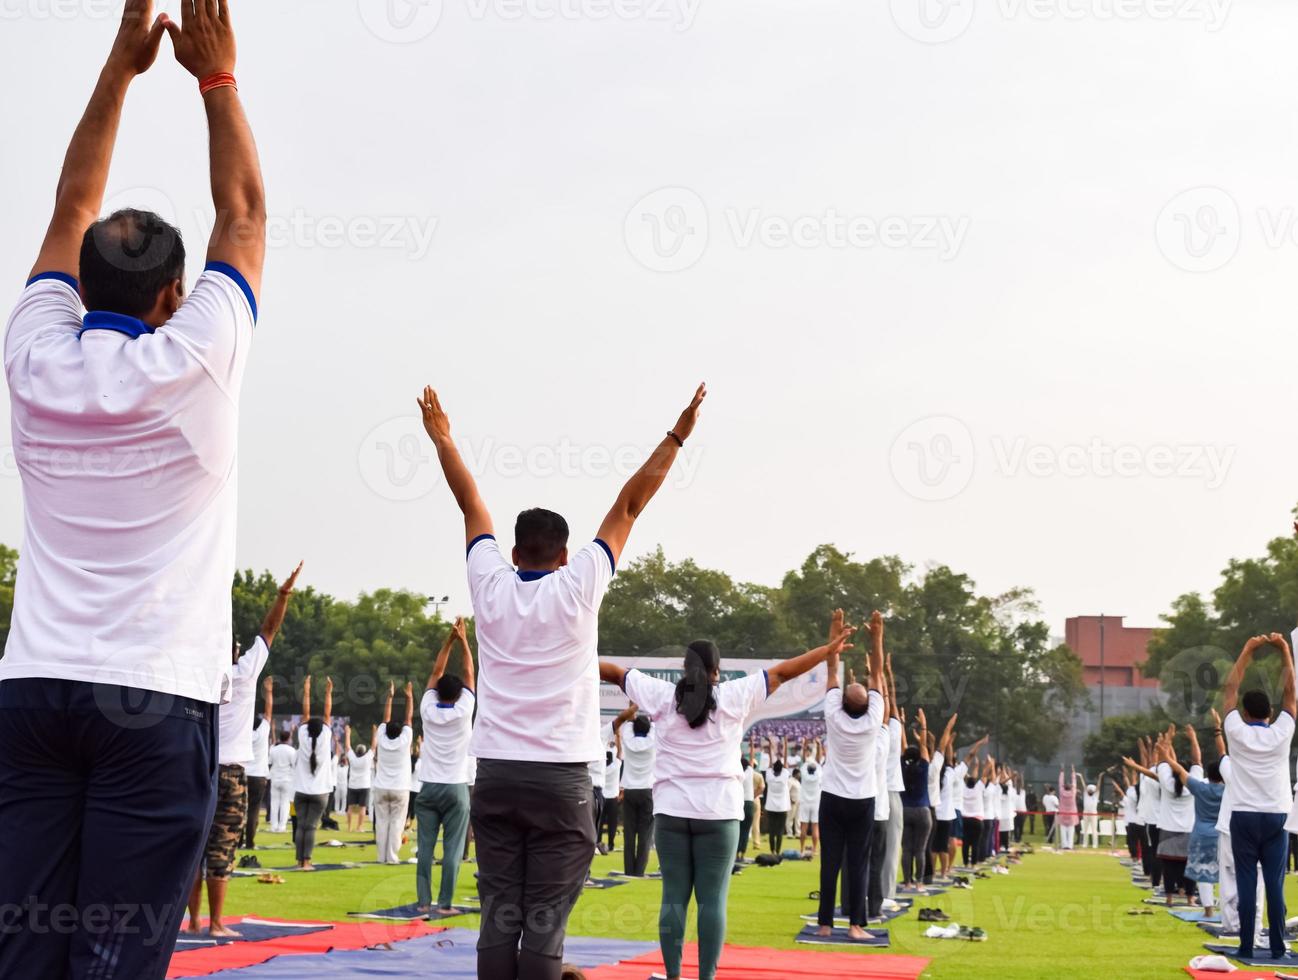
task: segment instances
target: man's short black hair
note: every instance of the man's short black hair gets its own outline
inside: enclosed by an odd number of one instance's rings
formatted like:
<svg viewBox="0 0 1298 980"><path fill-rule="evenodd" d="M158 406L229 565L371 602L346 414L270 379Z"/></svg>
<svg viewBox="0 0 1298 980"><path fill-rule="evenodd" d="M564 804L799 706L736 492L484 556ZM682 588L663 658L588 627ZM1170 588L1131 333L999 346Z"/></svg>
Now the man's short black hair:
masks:
<svg viewBox="0 0 1298 980"><path fill-rule="evenodd" d="M1271 701L1265 691L1258 689L1247 691L1242 697L1241 703L1245 713L1254 720L1269 721L1272 713Z"/></svg>
<svg viewBox="0 0 1298 980"><path fill-rule="evenodd" d="M556 562L568 544L569 530L567 522L561 515L541 508L534 508L521 512L518 516L515 527L515 546L519 561L528 565L548 565Z"/></svg>
<svg viewBox="0 0 1298 980"><path fill-rule="evenodd" d="M79 276L87 310L111 312L132 317L142 317L154 307L159 293L173 281L183 278L185 269L185 249L180 231L154 213L124 208L91 225L84 235L80 251Z"/></svg>
<svg viewBox="0 0 1298 980"><path fill-rule="evenodd" d="M438 702L444 704L452 704L457 703L465 686L462 678L455 675L445 674L436 682L435 689L437 694Z"/></svg>

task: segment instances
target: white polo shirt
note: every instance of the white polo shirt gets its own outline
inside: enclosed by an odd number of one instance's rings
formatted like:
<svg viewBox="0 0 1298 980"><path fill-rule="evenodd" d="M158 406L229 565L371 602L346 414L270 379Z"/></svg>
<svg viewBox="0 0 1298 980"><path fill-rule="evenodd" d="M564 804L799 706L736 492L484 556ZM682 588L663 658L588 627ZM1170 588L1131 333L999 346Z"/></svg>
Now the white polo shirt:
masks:
<svg viewBox="0 0 1298 980"><path fill-rule="evenodd" d="M766 786L766 810L770 812L785 813L789 812L791 805L790 785L792 770L783 767L778 775L772 769L768 769L764 774Z"/></svg>
<svg viewBox="0 0 1298 980"><path fill-rule="evenodd" d="M984 812L984 796L985 784L979 779L972 787L965 785L961 788L962 796L962 815L967 818L982 819Z"/></svg>
<svg viewBox="0 0 1298 980"><path fill-rule="evenodd" d="M1254 725L1244 722L1239 710L1232 710L1224 720L1223 726L1232 760L1233 781L1231 789L1233 811L1289 814L1292 807L1293 797L1289 752L1295 729L1294 718L1283 710L1271 725Z"/></svg>
<svg viewBox="0 0 1298 980"><path fill-rule="evenodd" d="M620 790L620 775L622 763L614 753L612 760L605 765L603 793L606 800L616 799Z"/></svg>
<svg viewBox="0 0 1298 980"><path fill-rule="evenodd" d="M1182 790L1179 796L1175 793L1175 777L1168 762L1159 763L1157 770L1161 792L1158 825L1161 831L1175 833L1189 833L1193 831L1195 820L1195 809L1194 796L1187 785L1182 785ZM1190 778L1203 779L1203 769L1197 765L1192 765L1188 771Z"/></svg>
<svg viewBox="0 0 1298 980"><path fill-rule="evenodd" d="M1043 797L1042 803L1044 812L1048 814L1054 814L1058 812L1059 804L1058 796L1052 793L1046 793Z"/></svg>
<svg viewBox="0 0 1298 980"><path fill-rule="evenodd" d="M508 561L493 536L481 536L469 545L467 568L479 650L479 713L472 740L472 753L480 759L587 764L604 754L600 741L599 684L597 653L598 610L615 571L611 551L596 540L573 554L568 565L548 574L518 573Z"/></svg>
<svg viewBox="0 0 1298 980"><path fill-rule="evenodd" d="M893 717L887 722L889 742L889 755L887 785L887 791L899 793L903 791L904 787L901 765L901 740L902 728L899 719Z"/></svg>
<svg viewBox="0 0 1298 980"><path fill-rule="evenodd" d="M648 735L640 736L634 734L626 735L632 729L629 723L624 726L623 743L623 769L621 786L623 790L648 790L654 787L655 737L652 727Z"/></svg>
<svg viewBox="0 0 1298 980"><path fill-rule="evenodd" d="M958 803L962 803L962 796L963 780L967 771L966 765L963 761L948 769L941 775L941 786L937 804L935 808L935 820L954 820L958 807Z"/></svg>
<svg viewBox="0 0 1298 980"><path fill-rule="evenodd" d="M386 732L386 725L380 725L377 742L375 770L372 782L372 789L405 792L410 790L411 776L410 751L413 740L413 730L411 726L403 726L397 738L390 738Z"/></svg>
<svg viewBox="0 0 1298 980"><path fill-rule="evenodd" d="M245 775L250 778L269 778L269 762L268 758L270 727L263 717L257 725L251 731L252 745L252 760L245 765ZM254 715L254 721L258 720Z"/></svg>
<svg viewBox="0 0 1298 980"><path fill-rule="evenodd" d="M1142 773L1139 777L1139 796L1137 806L1137 812L1140 824L1150 826L1157 826L1157 822L1161 795L1161 788L1156 780Z"/></svg>
<svg viewBox="0 0 1298 980"><path fill-rule="evenodd" d="M827 692L824 706L827 757L825 761L821 790L839 798L855 800L867 799L876 795L876 742L883 728L883 698L878 690L868 691L866 712L858 718L851 717L842 709L843 693L837 686Z"/></svg>
<svg viewBox="0 0 1298 980"><path fill-rule="evenodd" d="M252 722L255 711L257 681L268 659L270 649L259 634L252 645L243 652L231 672L230 701L219 708L219 764L224 765L245 765L254 759Z"/></svg>
<svg viewBox="0 0 1298 980"><path fill-rule="evenodd" d="M421 701L420 713L423 724L423 738L419 760L418 779L423 783L448 784L468 784L468 759L470 738L473 730L474 694L466 686L455 703L438 702L436 689L427 689Z"/></svg>
<svg viewBox="0 0 1298 980"><path fill-rule="evenodd" d="M281 784L292 783L294 779L297 756L297 751L291 743L278 743L269 749L268 755L270 778L272 782Z"/></svg>
<svg viewBox="0 0 1298 980"><path fill-rule="evenodd" d="M224 701L230 676L231 593L235 564L238 403L256 315L255 300L237 270L210 264L173 318L155 332L133 318L102 312L83 313L75 281L55 273L38 277L25 288L9 321L4 344L4 367L10 390L13 452L23 487L24 525L10 631L0 670L0 680L28 677L68 679L154 690L213 703Z"/></svg>
<svg viewBox="0 0 1298 980"><path fill-rule="evenodd" d="M295 792L316 796L328 794L336 781L335 772L336 761L333 751L333 730L325 725L317 738L313 753L308 724L299 725L297 737L298 742L294 781ZM311 760L314 753L316 767L315 772L311 772Z"/></svg>
<svg viewBox="0 0 1298 980"><path fill-rule="evenodd" d="M717 707L702 726L693 729L675 707L675 685L633 669L625 674L625 694L652 719L656 744L653 793L654 813L689 819L712 820L740 820L743 814L743 772L740 760L741 742L753 714L767 699L768 678L765 671L722 683L714 688ZM787 813L787 771L785 793Z"/></svg>
<svg viewBox="0 0 1298 980"><path fill-rule="evenodd" d="M372 786L374 766L374 754L368 750L360 755L353 748L347 755L348 770L347 779L348 789L370 789Z"/></svg>

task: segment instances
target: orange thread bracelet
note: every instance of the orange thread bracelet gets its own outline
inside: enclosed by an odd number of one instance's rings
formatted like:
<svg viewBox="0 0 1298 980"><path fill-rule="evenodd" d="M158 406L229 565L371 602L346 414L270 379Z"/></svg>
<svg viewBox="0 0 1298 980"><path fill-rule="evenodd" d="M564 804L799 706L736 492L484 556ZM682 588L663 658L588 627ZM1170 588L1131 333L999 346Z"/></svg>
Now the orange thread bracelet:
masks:
<svg viewBox="0 0 1298 980"><path fill-rule="evenodd" d="M237 83L233 74L227 73L217 73L202 79L199 84L200 95L205 95L215 89L223 87L232 87L237 89Z"/></svg>

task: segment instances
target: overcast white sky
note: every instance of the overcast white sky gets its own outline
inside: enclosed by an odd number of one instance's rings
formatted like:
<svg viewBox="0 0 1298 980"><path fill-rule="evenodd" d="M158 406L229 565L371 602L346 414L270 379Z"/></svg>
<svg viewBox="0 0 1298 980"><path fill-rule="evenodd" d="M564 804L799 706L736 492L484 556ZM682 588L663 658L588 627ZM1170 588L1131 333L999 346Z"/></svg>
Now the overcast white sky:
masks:
<svg viewBox="0 0 1298 980"><path fill-rule="evenodd" d="M413 398L425 382L438 386L506 538L518 508L543 504L567 514L578 542L592 535L622 481L618 465L658 441L701 379L712 391L686 463L639 524L626 558L653 547L771 585L819 543L966 570L987 591L1033 586L1055 631L1070 614L1107 612L1149 626L1179 592L1211 588L1229 557L1257 553L1298 501L1292 370L1298 261L1298 5L1282 0L884 0L446 0L411 6L404 0L232 2L241 41L239 79L262 152L273 220L258 339L243 399L239 564L287 571L302 556L309 582L341 596L390 585L452 596L452 611L467 610L460 520L417 424ZM0 237L0 278L15 296L37 252L63 151L111 40L120 4L101 0L0 0L0 133L6 233ZM132 203L169 213L187 234L196 275L209 222L204 121L195 85L167 51L131 92L110 187L110 205ZM7 454L0 484L0 541L19 543L20 487Z"/></svg>

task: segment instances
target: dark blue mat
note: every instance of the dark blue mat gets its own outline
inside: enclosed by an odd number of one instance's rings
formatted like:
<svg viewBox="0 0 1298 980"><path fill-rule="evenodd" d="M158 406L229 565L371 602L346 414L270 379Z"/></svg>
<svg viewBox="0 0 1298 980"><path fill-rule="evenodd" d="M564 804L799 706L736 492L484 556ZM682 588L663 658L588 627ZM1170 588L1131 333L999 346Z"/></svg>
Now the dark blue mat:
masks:
<svg viewBox="0 0 1298 980"><path fill-rule="evenodd" d="M1211 952L1224 955L1236 962L1249 966L1267 969L1273 969L1279 967L1286 967L1290 968L1298 966L1298 955L1290 953L1281 959L1273 959L1266 947L1256 947L1254 956L1246 959L1237 956L1238 944L1220 944L1206 943L1203 947Z"/></svg>
<svg viewBox="0 0 1298 980"><path fill-rule="evenodd" d="M293 936L305 935L327 931L333 927L326 925L302 925L244 922L231 925L233 929L240 933L240 937L212 937L206 933L194 934L182 931L177 938L175 947L176 951L226 945L237 942L256 942Z"/></svg>
<svg viewBox="0 0 1298 980"><path fill-rule="evenodd" d="M889 931L871 927L866 930L872 938L857 940L849 938L847 928L833 928L831 937L821 937L816 935L816 926L808 924L794 938L798 944L841 946L853 946L886 947L890 946Z"/></svg>
<svg viewBox="0 0 1298 980"><path fill-rule="evenodd" d="M434 908L429 912L420 912L417 903L410 904L369 912L348 912L349 916L353 917L373 919L391 919L408 921L417 919L438 920L451 918L470 912L476 912L481 910L460 906L453 906L453 911L446 913Z"/></svg>
<svg viewBox="0 0 1298 980"><path fill-rule="evenodd" d="M396 943L387 949L337 951L321 955L283 956L227 973L231 980L350 980L360 977L388 980L435 977L439 980L477 980L476 930L452 929L444 932ZM658 950L658 943L569 936L565 944L564 961L586 968L616 963Z"/></svg>

